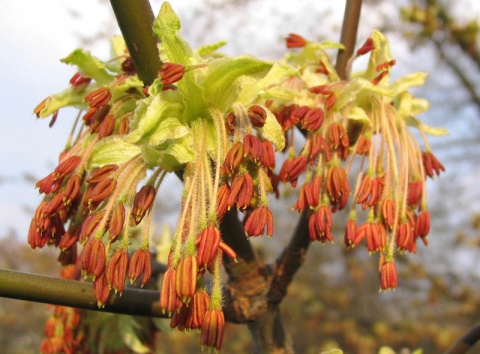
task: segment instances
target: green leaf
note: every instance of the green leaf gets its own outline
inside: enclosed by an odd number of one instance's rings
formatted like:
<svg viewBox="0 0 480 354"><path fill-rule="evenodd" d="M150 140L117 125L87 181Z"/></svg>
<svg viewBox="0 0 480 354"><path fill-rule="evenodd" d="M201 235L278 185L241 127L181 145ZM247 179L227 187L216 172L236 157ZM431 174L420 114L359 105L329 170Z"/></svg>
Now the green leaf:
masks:
<svg viewBox="0 0 480 354"><path fill-rule="evenodd" d="M148 140L150 135L155 134L159 134L163 128L161 124L163 120L169 117L173 117L177 119L179 125L181 125L179 118L182 114L183 105L182 102L183 98L179 92L169 90L147 98L139 102L135 110L131 131L124 140L129 143L135 143ZM173 140L178 137L172 136Z"/></svg>
<svg viewBox="0 0 480 354"><path fill-rule="evenodd" d="M72 106L79 108L84 108L86 105L83 100L85 95L85 88L76 88L70 87L59 93L48 96L45 107L41 111L39 117L43 118L47 117L59 109L63 107Z"/></svg>
<svg viewBox="0 0 480 354"><path fill-rule="evenodd" d="M143 83L138 77L139 76L128 76L118 84L117 83L113 86L112 87L112 95L114 98L117 93L118 92L122 94L123 94L128 90L134 88L143 88L144 84Z"/></svg>
<svg viewBox="0 0 480 354"><path fill-rule="evenodd" d="M240 56L233 58L223 58L212 61L208 66L205 80L203 83L206 100L214 105L224 112L230 107L237 98L239 91L239 86L240 82L235 81L243 76L250 76L256 78L261 78L266 75L273 65L272 63L257 59L250 56Z"/></svg>
<svg viewBox="0 0 480 354"><path fill-rule="evenodd" d="M371 33L370 38L372 38L374 47L375 49L371 51L368 67L364 75L366 79L370 81L377 77L379 74L376 69L378 65L388 62L393 59L392 58L390 51L389 43L385 36L384 36L380 31L376 30ZM388 83L389 74L385 79L382 79L382 83Z"/></svg>
<svg viewBox="0 0 480 354"><path fill-rule="evenodd" d="M285 137L281 126L273 113L269 109L265 109L267 113L266 121L263 127L259 129L259 134L265 139L273 143L275 147L276 151L281 151L285 146Z"/></svg>
<svg viewBox="0 0 480 354"><path fill-rule="evenodd" d="M180 139L169 143L161 147L154 147L146 145L142 147L142 155L146 162L152 165L155 165L168 172L172 172L179 169L183 164L194 161L194 154L190 147L190 139Z"/></svg>
<svg viewBox="0 0 480 354"><path fill-rule="evenodd" d="M353 107L348 113L347 118L350 120L356 121L362 123L370 125L372 124L370 118L367 114L362 108L358 107Z"/></svg>
<svg viewBox="0 0 480 354"><path fill-rule="evenodd" d="M170 62L180 64L187 66L200 63L195 56L187 42L183 40L179 33L181 27L179 19L167 2L163 2L159 15L158 15L154 22L153 29L154 33L160 40L160 49L161 57L164 62ZM181 80L176 83L178 89L189 99L185 107L183 120L188 123L200 116L204 116L207 111L205 102L203 98L204 96L203 90L196 82L194 69L186 72Z"/></svg>
<svg viewBox="0 0 480 354"><path fill-rule="evenodd" d="M226 45L228 43L225 41L219 41L219 42L212 44L204 45L200 47L196 50L196 52L200 57L205 58L216 54L216 52L218 49ZM217 53L219 56L220 54Z"/></svg>
<svg viewBox="0 0 480 354"><path fill-rule="evenodd" d="M408 74L402 76L390 85L389 88L393 91L394 95L397 95L408 90L413 87L420 86L424 85L426 77L427 77L427 73L419 72Z"/></svg>
<svg viewBox="0 0 480 354"><path fill-rule="evenodd" d="M419 119L412 116L407 117L407 125L415 127L421 131L422 131L427 134L434 136L442 136L449 135L449 134L448 130L443 128L437 127L433 127L426 124L419 120Z"/></svg>
<svg viewBox="0 0 480 354"><path fill-rule="evenodd" d="M127 47L124 38L120 35L116 35L111 38L110 43L111 43L110 50L110 55L112 58L116 58L124 56L127 52Z"/></svg>
<svg viewBox="0 0 480 354"><path fill-rule="evenodd" d="M122 137L118 136L109 136L98 141L93 148L87 161L87 170L91 170L95 168L103 166L107 164L122 164L137 155L141 154L141 149L137 146L124 141Z"/></svg>
<svg viewBox="0 0 480 354"><path fill-rule="evenodd" d="M395 99L397 110L402 117L415 116L424 112L429 109L429 104L428 100L423 99L419 98L416 98L411 94L407 92L403 92Z"/></svg>
<svg viewBox="0 0 480 354"><path fill-rule="evenodd" d="M176 117L167 117L161 121L149 138L148 141L148 145L154 146L163 144L167 141L184 137L190 133L190 129L186 126L182 124Z"/></svg>
<svg viewBox="0 0 480 354"><path fill-rule="evenodd" d="M267 88L273 85L278 83L287 76L290 76L298 74L298 71L291 67L286 65L274 63L267 75L259 80L253 80L255 79L247 80L251 77L243 77L239 80L241 89L239 93L236 101L243 104L247 106L253 102L258 96L263 94Z"/></svg>
<svg viewBox="0 0 480 354"><path fill-rule="evenodd" d="M81 73L86 77L92 78L97 82L99 86L105 86L109 84L114 79L113 75L109 74L104 63L95 57L90 54L90 52L82 49L76 49L70 54L65 58L60 61L72 65L76 65Z"/></svg>

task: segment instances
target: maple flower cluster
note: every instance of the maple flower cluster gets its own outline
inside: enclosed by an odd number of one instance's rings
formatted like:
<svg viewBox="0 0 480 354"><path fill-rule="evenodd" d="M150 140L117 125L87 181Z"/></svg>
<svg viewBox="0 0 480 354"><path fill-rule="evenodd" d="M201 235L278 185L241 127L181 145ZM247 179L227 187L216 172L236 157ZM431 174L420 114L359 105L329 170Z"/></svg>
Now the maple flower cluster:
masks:
<svg viewBox="0 0 480 354"><path fill-rule="evenodd" d="M263 61L249 56L227 57L216 52L224 43L206 46L195 51L179 36L180 23L168 4L164 4L154 24L162 62L157 78L148 88L139 80L122 38L112 40L113 61L103 62L83 50L76 50L62 61L79 68L65 91L48 97L34 109L37 117L57 116L58 110L66 106L78 107L80 111L73 131L54 171L39 181L37 186L44 197L31 221L28 242L34 249L53 245L60 250L59 263L77 270L69 273L69 278L80 279L81 275L91 280L99 307L106 303L112 291L122 294L127 280L145 286L151 278L150 225L155 198L166 175L175 172L184 182L181 207L160 289L160 308L171 317L171 327L182 330L200 329L200 345L220 351L225 325L222 304L221 266L224 255L235 260L236 254L220 230L220 224L228 210L237 210L244 214L243 225L247 238L274 234L273 216L269 206L269 194L280 196L279 183L300 184L295 209L308 215L310 241L333 242L332 214L340 210L350 210L344 236L345 246L350 248L365 243L369 253L379 253L380 288L388 290L397 286L394 256L397 252L416 252L418 238L426 244L431 221L426 202L425 179L439 174L444 168L430 150L425 134L442 135L444 130L427 126L414 117L428 108L428 103L407 93L408 88L424 84L425 74L409 74L390 84L390 72L396 61L390 57L388 42L380 32L375 31L351 60L363 55L371 55L367 69L344 80L339 78L325 50L342 48L331 42L311 42L296 34L286 37L287 48L296 48L279 62ZM410 126L419 129L424 142L425 152L410 131ZM281 167L275 168L280 151L286 154ZM358 167L357 178L352 185L349 176ZM209 288L204 280L209 272L212 280Z"/></svg>

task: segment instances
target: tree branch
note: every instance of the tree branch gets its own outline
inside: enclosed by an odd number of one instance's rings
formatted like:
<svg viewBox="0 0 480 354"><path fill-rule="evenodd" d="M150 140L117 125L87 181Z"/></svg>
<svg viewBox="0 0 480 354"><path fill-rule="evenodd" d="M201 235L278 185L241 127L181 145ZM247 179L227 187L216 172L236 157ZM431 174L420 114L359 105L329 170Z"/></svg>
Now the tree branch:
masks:
<svg viewBox="0 0 480 354"><path fill-rule="evenodd" d="M480 322L474 326L461 338L448 349L444 354L462 354L467 353L470 348L474 346L476 342L480 340Z"/></svg>
<svg viewBox="0 0 480 354"><path fill-rule="evenodd" d="M450 58L446 53L441 43L437 41L433 41L440 57L452 71L453 71L469 94L472 101L476 106L479 111L480 109L480 97L477 93L475 85L474 85L466 74L463 67L461 67L455 60Z"/></svg>
<svg viewBox="0 0 480 354"><path fill-rule="evenodd" d="M161 63L157 47L157 40L154 35L152 29L154 16L148 0L111 0L111 5L114 12L120 29L124 38L131 57L137 70L138 75L145 85L150 85L157 76Z"/></svg>
<svg viewBox="0 0 480 354"><path fill-rule="evenodd" d="M336 71L340 78L344 80L347 78L346 67L348 61L353 54L356 41L358 26L361 10L362 0L347 0L346 2L340 42L344 45L345 49L338 52L336 64Z"/></svg>
<svg viewBox="0 0 480 354"><path fill-rule="evenodd" d="M306 252L310 244L308 224L308 212L304 211L301 215L292 238L287 246L276 260L273 271L273 276L267 298L270 304L278 305L286 295L288 286L292 281L294 276L304 262L305 258Z"/></svg>
<svg viewBox="0 0 480 354"><path fill-rule="evenodd" d="M160 317L169 317L162 313L159 306L159 292L150 290L127 288L124 290L122 295L112 293L104 308L99 309L97 305L97 301L94 295L92 283L50 277L15 271L0 269L0 297L4 297L23 300L79 308L88 310L108 312L141 316Z"/></svg>

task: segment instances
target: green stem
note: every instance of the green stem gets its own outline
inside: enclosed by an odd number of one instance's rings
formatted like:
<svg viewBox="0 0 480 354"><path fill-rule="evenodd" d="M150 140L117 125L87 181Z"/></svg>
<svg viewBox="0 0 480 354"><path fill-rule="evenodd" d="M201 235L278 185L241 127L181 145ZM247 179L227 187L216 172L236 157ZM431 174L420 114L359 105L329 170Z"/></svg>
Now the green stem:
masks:
<svg viewBox="0 0 480 354"><path fill-rule="evenodd" d="M149 85L154 81L158 74L161 64L157 47L157 40L154 35L152 29L154 16L148 0L110 0L112 8L114 12L120 29L124 38L131 57L137 70L139 77L145 85Z"/></svg>
<svg viewBox="0 0 480 354"><path fill-rule="evenodd" d="M89 310L108 312L141 316L160 317L167 317L160 309L158 300L159 296L159 292L150 290L143 290L128 288L124 290L122 295L112 293L104 308L99 309L97 305L97 301L94 295L92 283L50 277L15 271L0 269L0 297L4 297L22 300L79 308Z"/></svg>

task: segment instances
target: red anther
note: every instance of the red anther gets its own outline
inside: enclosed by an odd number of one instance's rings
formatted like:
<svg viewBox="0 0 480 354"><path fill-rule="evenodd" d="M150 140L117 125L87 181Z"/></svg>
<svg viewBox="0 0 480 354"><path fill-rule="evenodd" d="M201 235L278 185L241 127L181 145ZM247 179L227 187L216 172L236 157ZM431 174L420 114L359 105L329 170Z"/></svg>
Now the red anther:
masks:
<svg viewBox="0 0 480 354"><path fill-rule="evenodd" d="M300 48L305 46L307 42L306 41L303 37L297 34L291 33L285 39L287 48Z"/></svg>
<svg viewBox="0 0 480 354"><path fill-rule="evenodd" d="M161 79L163 85L169 85L174 83L182 79L185 73L185 69L184 65L173 63L166 62L161 65L161 68L159 72L159 76Z"/></svg>
<svg viewBox="0 0 480 354"><path fill-rule="evenodd" d="M358 56L366 54L371 51L375 49L373 42L373 38L369 37L362 46L357 50L356 55Z"/></svg>

